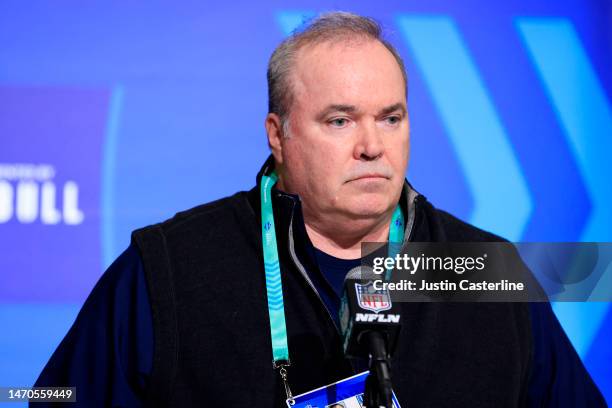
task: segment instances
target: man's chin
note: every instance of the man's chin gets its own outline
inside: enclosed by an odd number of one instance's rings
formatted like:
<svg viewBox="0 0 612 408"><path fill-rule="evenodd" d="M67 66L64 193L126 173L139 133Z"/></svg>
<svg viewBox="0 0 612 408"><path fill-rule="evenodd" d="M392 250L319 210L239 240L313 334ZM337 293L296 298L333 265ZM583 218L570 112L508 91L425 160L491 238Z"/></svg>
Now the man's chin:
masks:
<svg viewBox="0 0 612 408"><path fill-rule="evenodd" d="M349 205L346 210L353 218L357 220L361 219L365 220L370 219L375 220L389 213L390 207L387 199L385 202L374 202L370 201L366 203L354 203L353 205Z"/></svg>

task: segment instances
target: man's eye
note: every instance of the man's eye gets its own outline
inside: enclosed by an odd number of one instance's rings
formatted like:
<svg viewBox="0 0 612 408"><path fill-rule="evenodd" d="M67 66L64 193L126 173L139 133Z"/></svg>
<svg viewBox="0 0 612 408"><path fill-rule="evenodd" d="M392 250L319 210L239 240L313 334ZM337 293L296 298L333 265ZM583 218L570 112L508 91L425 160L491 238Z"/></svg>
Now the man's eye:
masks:
<svg viewBox="0 0 612 408"><path fill-rule="evenodd" d="M399 116L390 116L386 118L387 123L394 125L399 123L401 119Z"/></svg>
<svg viewBox="0 0 612 408"><path fill-rule="evenodd" d="M334 119L333 119L329 122L332 126L339 127L343 127L347 125L348 121L346 118L336 118Z"/></svg>

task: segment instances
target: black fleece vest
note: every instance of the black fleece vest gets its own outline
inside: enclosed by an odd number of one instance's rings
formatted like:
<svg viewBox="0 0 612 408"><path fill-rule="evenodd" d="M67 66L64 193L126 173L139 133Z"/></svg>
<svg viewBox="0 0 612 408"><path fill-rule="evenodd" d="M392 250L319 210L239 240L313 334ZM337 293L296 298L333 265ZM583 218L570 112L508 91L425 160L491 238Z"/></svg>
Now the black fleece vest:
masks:
<svg viewBox="0 0 612 408"><path fill-rule="evenodd" d="M148 397L150 406L197 407L285 407L283 387L273 367L261 243L259 192L257 188L180 213L166 222L135 231L132 238L142 255L152 308L154 328L154 359ZM402 307L402 330L400 343L392 361L394 389L402 407L515 407L525 405L531 358L532 342L528 305L519 303L404 303ZM316 266L301 264L290 239L296 226L303 225L299 198L276 191L273 196L291 364L289 379L294 394L299 394L354 374L355 368L343 357L339 333L324 305L305 277L303 269ZM500 238L471 226L432 206L421 194L411 204L408 217L412 224L409 241L496 241Z"/></svg>

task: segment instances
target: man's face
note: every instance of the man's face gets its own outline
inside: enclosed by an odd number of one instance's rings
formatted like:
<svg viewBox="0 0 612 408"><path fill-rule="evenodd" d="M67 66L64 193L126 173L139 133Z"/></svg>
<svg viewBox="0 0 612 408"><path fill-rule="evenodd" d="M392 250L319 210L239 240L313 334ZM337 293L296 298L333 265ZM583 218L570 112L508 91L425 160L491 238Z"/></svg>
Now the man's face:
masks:
<svg viewBox="0 0 612 408"><path fill-rule="evenodd" d="M319 218L331 215L342 215L354 220L375 218L392 211L399 199L409 156L409 123L406 105L405 87L401 71L393 55L379 41L364 40L357 42L325 43L303 48L298 54L291 78L293 98L289 116L289 138L282 139L282 161L281 188L300 195L303 201L305 214Z"/></svg>

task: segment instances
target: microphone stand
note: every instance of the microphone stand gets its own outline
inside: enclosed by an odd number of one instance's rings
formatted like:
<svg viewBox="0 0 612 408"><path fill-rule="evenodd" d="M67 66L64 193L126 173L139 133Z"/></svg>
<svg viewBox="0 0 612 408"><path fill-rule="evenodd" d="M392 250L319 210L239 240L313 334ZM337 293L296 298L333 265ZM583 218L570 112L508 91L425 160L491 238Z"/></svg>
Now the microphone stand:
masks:
<svg viewBox="0 0 612 408"><path fill-rule="evenodd" d="M368 408L393 408L391 375L390 364L387 352L386 341L382 333L375 331L370 331L363 334L363 339L365 344L370 352L370 361L369 374L366 380L364 396L364 405Z"/></svg>

